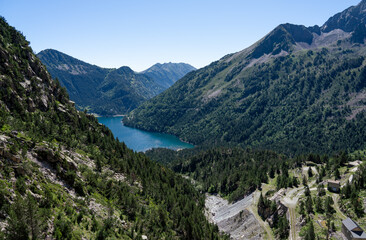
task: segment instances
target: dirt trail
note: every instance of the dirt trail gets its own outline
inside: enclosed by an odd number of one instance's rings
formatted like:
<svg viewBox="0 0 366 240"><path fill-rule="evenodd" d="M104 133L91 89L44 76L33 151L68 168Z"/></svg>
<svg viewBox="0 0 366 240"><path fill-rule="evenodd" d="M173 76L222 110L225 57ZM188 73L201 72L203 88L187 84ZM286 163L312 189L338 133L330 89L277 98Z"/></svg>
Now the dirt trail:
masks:
<svg viewBox="0 0 366 240"><path fill-rule="evenodd" d="M297 236L296 221L297 221L296 216L296 206L301 196L304 195L305 189L303 185L302 187L294 188L288 191L285 196L281 199L281 201L289 210L289 214L290 234L289 239L293 240L297 240ZM315 180L309 183L310 188L311 187L315 184ZM316 188L312 188L309 190L316 190Z"/></svg>
<svg viewBox="0 0 366 240"><path fill-rule="evenodd" d="M336 194L332 194L332 196L334 203L334 207L337 212L345 219L348 217L345 215L344 214L340 209L338 203L339 197L340 196Z"/></svg>
<svg viewBox="0 0 366 240"><path fill-rule="evenodd" d="M296 217L295 208L291 207L289 208L290 222L290 235L289 239L292 240L296 240L297 235L296 228Z"/></svg>

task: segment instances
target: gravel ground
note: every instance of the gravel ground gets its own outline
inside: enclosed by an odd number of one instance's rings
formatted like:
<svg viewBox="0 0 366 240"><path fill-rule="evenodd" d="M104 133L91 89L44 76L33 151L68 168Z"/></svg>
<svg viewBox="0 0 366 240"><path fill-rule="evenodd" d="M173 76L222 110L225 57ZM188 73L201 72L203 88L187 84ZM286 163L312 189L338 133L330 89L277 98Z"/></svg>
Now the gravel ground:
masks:
<svg viewBox="0 0 366 240"><path fill-rule="evenodd" d="M212 195L206 195L206 215L210 222L217 224L220 230L230 235L232 239L263 239L263 230L252 213L246 209L253 203L253 193L243 199L232 204L229 204L228 201L218 196Z"/></svg>

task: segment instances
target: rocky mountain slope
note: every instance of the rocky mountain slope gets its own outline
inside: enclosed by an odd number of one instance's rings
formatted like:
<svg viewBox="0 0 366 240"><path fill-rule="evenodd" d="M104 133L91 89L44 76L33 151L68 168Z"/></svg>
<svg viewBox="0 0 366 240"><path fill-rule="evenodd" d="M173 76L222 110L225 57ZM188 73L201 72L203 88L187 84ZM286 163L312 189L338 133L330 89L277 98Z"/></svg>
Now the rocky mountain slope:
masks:
<svg viewBox="0 0 366 240"><path fill-rule="evenodd" d="M184 140L196 144L215 145L225 143L239 144L277 150L290 153L315 151L320 152L332 152L341 149L355 149L364 147L366 133L365 108L366 65L365 61L366 49L364 42L365 34L365 0L358 5L350 8L332 17L322 26L307 27L298 25L282 24L252 46L239 52L228 55L208 66L188 74L162 94L146 102L129 114L123 121L127 125L151 131L165 132L177 135Z"/></svg>
<svg viewBox="0 0 366 240"><path fill-rule="evenodd" d="M169 170L149 160L145 155L132 152L125 144L115 140L111 131L102 125L92 116L76 110L73 103L69 99L65 88L61 87L57 81L53 81L45 67L35 55L22 34L7 24L4 18L0 18L0 185L0 239L202 239L206 238L219 239L224 237L219 235L217 227L208 223L204 215L204 197L197 192L188 181ZM80 68L76 71L84 71Z"/></svg>
<svg viewBox="0 0 366 240"><path fill-rule="evenodd" d="M89 64L55 50L47 49L37 54L43 64L45 64L52 77L58 79L62 85L68 90L70 97L80 109L87 109L92 112L102 115L124 114L140 105L144 101L153 97L168 88L177 80L190 71L195 70L192 66L182 63L177 63L157 64L141 73L137 73L128 67L123 67L116 69L108 69Z"/></svg>
<svg viewBox="0 0 366 240"><path fill-rule="evenodd" d="M207 209L207 214L210 221L218 225L219 229L224 232L230 235L231 238L236 240L259 239L269 239L269 236L263 236L264 232L259 222L255 217L253 213L250 211L250 207L253 203L253 194L252 194L232 204L229 204L228 201L218 196L212 195L207 195L205 204Z"/></svg>

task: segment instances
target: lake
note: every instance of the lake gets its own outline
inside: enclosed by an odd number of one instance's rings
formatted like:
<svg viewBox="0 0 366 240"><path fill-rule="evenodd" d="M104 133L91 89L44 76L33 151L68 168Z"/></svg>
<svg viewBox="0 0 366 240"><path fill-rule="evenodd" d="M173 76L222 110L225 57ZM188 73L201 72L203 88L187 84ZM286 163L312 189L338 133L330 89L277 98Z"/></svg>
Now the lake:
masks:
<svg viewBox="0 0 366 240"><path fill-rule="evenodd" d="M188 143L183 142L178 138L172 135L159 133L149 132L129 127L123 125L122 120L123 117L98 117L98 121L108 127L113 133L115 137L124 142L130 148L136 151L145 151L152 148L167 148L175 150L186 148L193 148L194 146Z"/></svg>

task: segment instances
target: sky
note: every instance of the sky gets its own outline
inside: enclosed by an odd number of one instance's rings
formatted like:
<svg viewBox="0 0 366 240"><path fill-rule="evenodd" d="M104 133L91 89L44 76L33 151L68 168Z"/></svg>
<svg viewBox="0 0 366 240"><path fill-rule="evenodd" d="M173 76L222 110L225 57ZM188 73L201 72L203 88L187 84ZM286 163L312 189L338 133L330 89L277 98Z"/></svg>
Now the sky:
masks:
<svg viewBox="0 0 366 240"><path fill-rule="evenodd" d="M57 50L89 63L103 67L116 68L127 65L136 71L142 71L156 63L175 62L186 62L197 68L203 67L230 53L236 52L248 47L263 37L281 23L290 23L308 26L321 25L331 16L353 5L357 5L361 0L309 0L303 1L285 0L168 0L21 0L0 0L0 15L4 17L8 23L24 34L35 52L50 48Z"/></svg>

